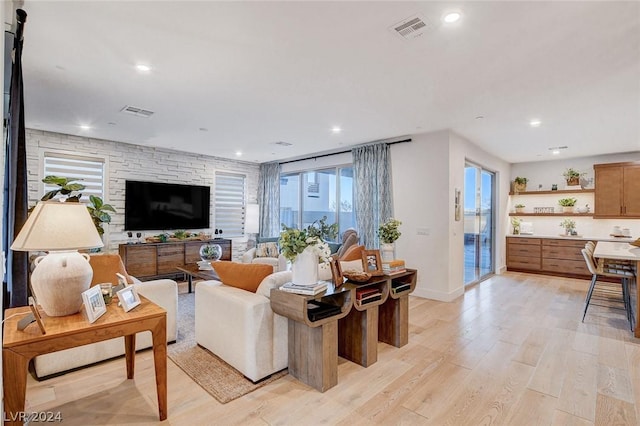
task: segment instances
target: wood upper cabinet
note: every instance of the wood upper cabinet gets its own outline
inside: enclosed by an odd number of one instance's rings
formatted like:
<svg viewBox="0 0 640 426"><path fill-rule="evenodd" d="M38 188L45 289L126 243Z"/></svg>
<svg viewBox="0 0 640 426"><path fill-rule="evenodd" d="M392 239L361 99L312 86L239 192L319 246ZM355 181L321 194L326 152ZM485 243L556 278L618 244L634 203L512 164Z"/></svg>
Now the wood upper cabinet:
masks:
<svg viewBox="0 0 640 426"><path fill-rule="evenodd" d="M627 163L620 163L600 164L594 165L595 173L595 195L594 218L640 218L640 162L629 162Z"/></svg>

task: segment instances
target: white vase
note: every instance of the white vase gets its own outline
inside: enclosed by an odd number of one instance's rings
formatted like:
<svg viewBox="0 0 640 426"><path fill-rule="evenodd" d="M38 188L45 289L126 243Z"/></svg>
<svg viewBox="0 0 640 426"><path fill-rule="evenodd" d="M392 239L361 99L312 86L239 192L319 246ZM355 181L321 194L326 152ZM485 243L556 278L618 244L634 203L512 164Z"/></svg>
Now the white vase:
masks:
<svg viewBox="0 0 640 426"><path fill-rule="evenodd" d="M384 262L389 262L395 259L395 244L393 243L381 243L380 245L381 259Z"/></svg>
<svg viewBox="0 0 640 426"><path fill-rule="evenodd" d="M292 283L300 285L312 285L318 282L318 256L310 245L309 247L305 248L303 252L297 255L292 264Z"/></svg>

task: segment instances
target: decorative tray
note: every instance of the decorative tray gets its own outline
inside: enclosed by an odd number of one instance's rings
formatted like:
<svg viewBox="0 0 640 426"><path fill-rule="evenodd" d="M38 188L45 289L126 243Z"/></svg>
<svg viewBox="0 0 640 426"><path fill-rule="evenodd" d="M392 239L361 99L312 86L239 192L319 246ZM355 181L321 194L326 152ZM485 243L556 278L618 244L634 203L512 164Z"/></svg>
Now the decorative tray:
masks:
<svg viewBox="0 0 640 426"><path fill-rule="evenodd" d="M628 243L631 245L638 247L640 247L640 238L639 238L636 240Z"/></svg>
<svg viewBox="0 0 640 426"><path fill-rule="evenodd" d="M367 272L345 271L344 273L343 271L343 276L347 278L348 280L358 282L364 282L368 281L371 277L372 276L371 274Z"/></svg>

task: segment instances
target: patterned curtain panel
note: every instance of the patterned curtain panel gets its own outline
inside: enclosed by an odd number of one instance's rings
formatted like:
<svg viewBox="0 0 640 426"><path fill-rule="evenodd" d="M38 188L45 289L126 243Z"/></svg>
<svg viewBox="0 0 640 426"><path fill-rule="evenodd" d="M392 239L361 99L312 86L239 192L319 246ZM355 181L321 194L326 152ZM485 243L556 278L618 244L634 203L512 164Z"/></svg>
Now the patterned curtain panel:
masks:
<svg viewBox="0 0 640 426"><path fill-rule="evenodd" d="M388 145L383 143L354 148L352 151L354 176L355 216L360 236L360 243L369 248L374 248L379 246L377 231L379 224L393 217L393 208L391 176L390 149Z"/></svg>
<svg viewBox="0 0 640 426"><path fill-rule="evenodd" d="M274 237L280 235L280 165L276 162L264 163L260 165L258 187L258 201L260 208L260 231L259 235L262 237Z"/></svg>

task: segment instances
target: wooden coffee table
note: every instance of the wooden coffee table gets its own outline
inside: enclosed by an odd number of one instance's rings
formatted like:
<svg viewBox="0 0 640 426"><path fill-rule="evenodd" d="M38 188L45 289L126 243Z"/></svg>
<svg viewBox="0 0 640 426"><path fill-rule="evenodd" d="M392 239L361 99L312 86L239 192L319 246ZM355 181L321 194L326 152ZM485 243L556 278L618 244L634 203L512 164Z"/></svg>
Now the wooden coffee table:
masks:
<svg viewBox="0 0 640 426"><path fill-rule="evenodd" d="M179 271L183 272L187 275L188 285L188 292L191 293L192 291L193 278L196 278L206 280L220 280L217 274L214 269L208 270L201 270L197 264L189 264L184 266L176 267Z"/></svg>
<svg viewBox="0 0 640 426"><path fill-rule="evenodd" d="M110 339L124 336L127 379L134 379L135 347L136 333L149 330L152 335L159 417L161 421L167 419L167 352L166 329L166 310L140 295L141 304L127 313L114 302L107 306L107 312L95 322L90 324L83 313L60 317L49 317L42 313L46 334L42 334L36 323L30 325L22 331L17 330L17 322L27 314L31 312L29 307L12 308L5 311L6 321L4 327L2 357L3 355L3 385L4 393L5 425L21 425L25 419L19 415L25 410L26 378L29 361L36 356Z"/></svg>

